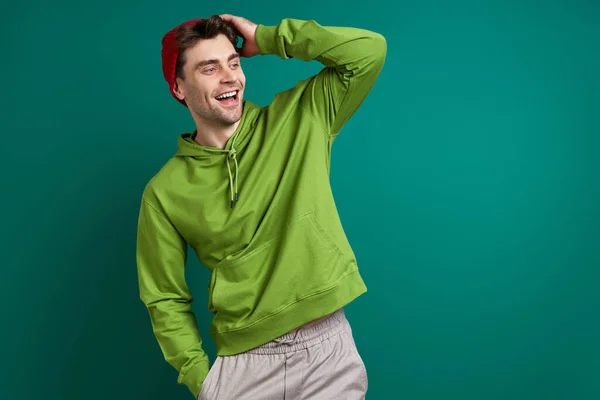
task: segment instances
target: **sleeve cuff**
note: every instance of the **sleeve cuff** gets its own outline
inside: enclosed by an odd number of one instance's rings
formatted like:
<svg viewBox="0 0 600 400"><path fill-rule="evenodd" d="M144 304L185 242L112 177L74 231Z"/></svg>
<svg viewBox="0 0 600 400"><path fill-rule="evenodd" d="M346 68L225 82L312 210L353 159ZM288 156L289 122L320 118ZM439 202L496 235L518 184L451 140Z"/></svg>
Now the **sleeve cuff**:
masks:
<svg viewBox="0 0 600 400"><path fill-rule="evenodd" d="M203 383L208 373L210 367L209 362L206 359L196 364L182 376L179 383L186 385L193 395L197 398L201 389Z"/></svg>
<svg viewBox="0 0 600 400"><path fill-rule="evenodd" d="M261 55L274 54L286 58L285 51L281 51L279 48L279 44L277 40L277 26L267 26L258 24L255 34L255 40L259 51Z"/></svg>

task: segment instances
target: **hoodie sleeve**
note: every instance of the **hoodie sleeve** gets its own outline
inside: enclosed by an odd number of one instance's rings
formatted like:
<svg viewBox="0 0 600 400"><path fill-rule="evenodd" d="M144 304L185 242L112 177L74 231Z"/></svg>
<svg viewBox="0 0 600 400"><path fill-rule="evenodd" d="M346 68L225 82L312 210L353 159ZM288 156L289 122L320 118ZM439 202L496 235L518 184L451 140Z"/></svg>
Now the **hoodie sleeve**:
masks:
<svg viewBox="0 0 600 400"><path fill-rule="evenodd" d="M261 55L273 54L285 59L294 58L306 61L316 60L325 66L320 72L299 86L304 90L299 104L316 118L331 137L335 137L363 102L375 83L384 65L387 49L386 40L381 34L357 28L322 26L316 22L293 19L283 19L278 26L258 25L256 32L256 42Z"/></svg>
<svg viewBox="0 0 600 400"><path fill-rule="evenodd" d="M202 342L195 317L191 309L193 299L185 280L185 264L187 256L187 244L167 217L143 198L139 216L136 257L140 296L149 313L153 331L166 361L179 372L178 383L185 384L194 396L198 396L202 384L209 370L209 360L202 348Z"/></svg>

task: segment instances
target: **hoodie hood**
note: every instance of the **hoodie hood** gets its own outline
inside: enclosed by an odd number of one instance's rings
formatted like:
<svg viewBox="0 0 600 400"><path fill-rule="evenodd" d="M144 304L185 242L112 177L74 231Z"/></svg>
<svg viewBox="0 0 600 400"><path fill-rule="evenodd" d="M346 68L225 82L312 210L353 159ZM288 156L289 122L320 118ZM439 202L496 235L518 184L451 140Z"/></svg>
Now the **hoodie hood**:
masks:
<svg viewBox="0 0 600 400"><path fill-rule="evenodd" d="M177 144L178 149L174 157L191 157L206 161L206 166L210 166L214 164L222 164L223 168L227 168L229 174L230 200L230 206L232 209L239 198L238 190L239 186L238 178L239 174L239 166L237 156L240 151L245 148L251 138L254 127L261 110L261 107L248 100L244 100L241 121L236 130L226 143L224 149L208 146L199 145L194 139L197 133L197 129L190 133L186 133L179 135Z"/></svg>
<svg viewBox="0 0 600 400"><path fill-rule="evenodd" d="M228 140L224 149L220 149L209 146L203 146L194 141L197 131L190 132L181 134L178 138L176 157L214 158L222 157L233 148L238 151L245 147L249 140L256 121L262 108L248 100L243 100L243 110L240 124L229 140Z"/></svg>

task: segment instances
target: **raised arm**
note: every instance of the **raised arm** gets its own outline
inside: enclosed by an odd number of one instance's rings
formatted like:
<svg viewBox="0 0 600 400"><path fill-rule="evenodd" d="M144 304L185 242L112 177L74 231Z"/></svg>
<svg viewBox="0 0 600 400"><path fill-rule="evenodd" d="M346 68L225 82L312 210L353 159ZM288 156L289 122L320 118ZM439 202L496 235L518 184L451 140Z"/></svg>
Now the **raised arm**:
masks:
<svg viewBox="0 0 600 400"><path fill-rule="evenodd" d="M209 369L209 360L202 348L202 341L195 316L191 310L192 296L186 283L184 269L187 256L187 244L165 215L145 198L142 201L139 217L137 243L137 267L141 299L148 309L154 333L166 361L179 372L178 383L186 385L196 398Z"/></svg>
<svg viewBox="0 0 600 400"><path fill-rule="evenodd" d="M298 86L303 92L300 105L311 113L331 136L335 136L361 105L377 80L385 61L387 49L386 39L380 34L359 28L322 26L311 20L284 19L278 26L268 26L258 25L256 32L256 43L261 54L273 54L285 59L294 58L306 61L317 60L325 66L318 74L303 82Z"/></svg>

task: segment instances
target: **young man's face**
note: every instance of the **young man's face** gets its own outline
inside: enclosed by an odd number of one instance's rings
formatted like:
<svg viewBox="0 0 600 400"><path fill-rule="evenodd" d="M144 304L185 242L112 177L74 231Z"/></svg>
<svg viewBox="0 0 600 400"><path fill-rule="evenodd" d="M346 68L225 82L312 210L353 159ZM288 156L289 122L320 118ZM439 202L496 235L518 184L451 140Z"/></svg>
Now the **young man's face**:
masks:
<svg viewBox="0 0 600 400"><path fill-rule="evenodd" d="M240 64L240 58L232 44L223 34L211 39L202 39L193 47L187 49L185 64L183 68L184 79L178 78L174 90L175 94L181 99L185 99L189 109L202 121L213 125L226 126L234 124L241 119L243 92L245 85L245 77ZM223 98L223 93L229 97ZM228 95L234 93L233 98Z"/></svg>

